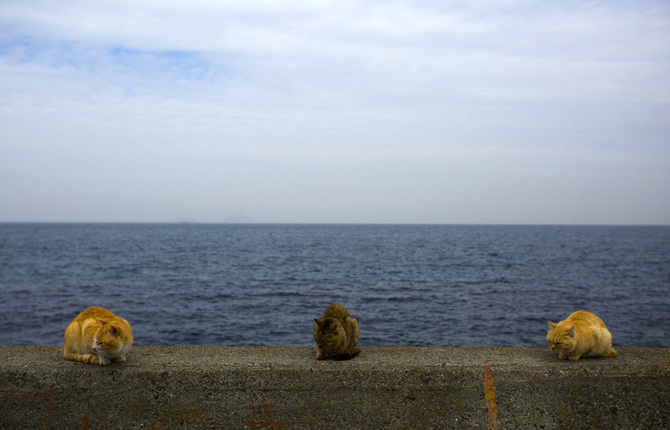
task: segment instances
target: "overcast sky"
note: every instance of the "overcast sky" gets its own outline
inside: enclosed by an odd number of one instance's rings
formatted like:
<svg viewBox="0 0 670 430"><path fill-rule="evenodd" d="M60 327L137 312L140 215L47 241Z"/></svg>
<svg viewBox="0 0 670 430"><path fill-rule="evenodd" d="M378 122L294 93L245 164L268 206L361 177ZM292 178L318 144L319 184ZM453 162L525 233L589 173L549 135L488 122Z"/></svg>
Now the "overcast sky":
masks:
<svg viewBox="0 0 670 430"><path fill-rule="evenodd" d="M380 223L670 224L670 1L594 1L319 1L188 0L78 1L1 0L0 5L0 221L127 222L224 221L240 213L258 222Z"/></svg>

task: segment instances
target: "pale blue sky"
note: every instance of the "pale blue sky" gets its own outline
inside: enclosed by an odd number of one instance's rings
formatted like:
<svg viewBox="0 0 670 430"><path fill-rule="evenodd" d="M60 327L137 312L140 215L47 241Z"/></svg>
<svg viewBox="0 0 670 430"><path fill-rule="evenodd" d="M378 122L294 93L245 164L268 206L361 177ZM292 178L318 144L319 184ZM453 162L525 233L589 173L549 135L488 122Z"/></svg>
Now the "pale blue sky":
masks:
<svg viewBox="0 0 670 430"><path fill-rule="evenodd" d="M71 1L2 0L0 10L0 221L171 222L182 218L218 223L240 212L259 222L670 224L670 3L666 1L384 1Z"/></svg>

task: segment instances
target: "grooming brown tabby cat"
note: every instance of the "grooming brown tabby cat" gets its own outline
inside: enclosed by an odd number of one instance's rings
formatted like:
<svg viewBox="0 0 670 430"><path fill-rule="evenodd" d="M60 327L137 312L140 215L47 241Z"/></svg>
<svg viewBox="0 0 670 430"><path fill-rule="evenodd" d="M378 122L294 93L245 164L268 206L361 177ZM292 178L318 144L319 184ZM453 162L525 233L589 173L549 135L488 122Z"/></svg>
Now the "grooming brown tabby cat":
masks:
<svg viewBox="0 0 670 430"><path fill-rule="evenodd" d="M89 307L75 318L68 326L65 332L64 351L64 359L94 364L107 365L112 361L121 362L126 361L125 354L129 351L133 340L131 327L125 319L118 317L107 309L100 307Z"/></svg>
<svg viewBox="0 0 670 430"><path fill-rule="evenodd" d="M314 338L316 342L317 360L332 358L339 360L351 359L360 353L360 349L358 345L359 330L357 321L351 317L347 309L340 305L334 304L328 307L320 319L314 319L315 323L314 328Z"/></svg>
<svg viewBox="0 0 670 430"><path fill-rule="evenodd" d="M552 350L558 351L561 359L577 360L581 357L617 357L617 353L612 347L612 336L602 320L593 313L585 311L577 311L564 320L556 324L548 321L550 329L547 335L547 341Z"/></svg>

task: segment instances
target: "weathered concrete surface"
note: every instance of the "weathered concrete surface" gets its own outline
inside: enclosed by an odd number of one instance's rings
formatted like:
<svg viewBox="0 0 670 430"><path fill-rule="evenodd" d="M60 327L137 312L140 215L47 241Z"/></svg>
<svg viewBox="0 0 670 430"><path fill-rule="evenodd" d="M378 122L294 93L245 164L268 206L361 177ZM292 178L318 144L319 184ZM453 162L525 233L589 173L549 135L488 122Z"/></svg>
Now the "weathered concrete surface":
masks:
<svg viewBox="0 0 670 430"><path fill-rule="evenodd" d="M105 367L64 361L60 347L0 347L0 428L7 429L245 429L273 429L458 428L497 429L520 428L670 428L670 349L618 348L619 358L563 361L543 348L443 348L367 347L354 360L317 362L312 348L254 347L134 347L126 362Z"/></svg>

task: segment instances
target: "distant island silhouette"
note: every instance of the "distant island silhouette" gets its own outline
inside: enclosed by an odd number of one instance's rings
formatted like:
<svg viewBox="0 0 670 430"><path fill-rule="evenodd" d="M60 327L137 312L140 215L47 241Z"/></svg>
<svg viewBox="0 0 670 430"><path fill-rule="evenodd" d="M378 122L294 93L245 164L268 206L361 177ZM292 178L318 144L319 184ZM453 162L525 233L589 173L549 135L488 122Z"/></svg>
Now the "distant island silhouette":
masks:
<svg viewBox="0 0 670 430"><path fill-rule="evenodd" d="M176 223L182 224L195 223L199 223L199 221L198 220L194 218L184 217L179 217L181 218L177 218L173 221Z"/></svg>

